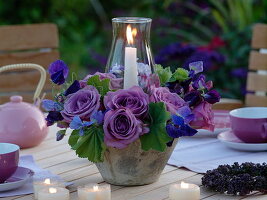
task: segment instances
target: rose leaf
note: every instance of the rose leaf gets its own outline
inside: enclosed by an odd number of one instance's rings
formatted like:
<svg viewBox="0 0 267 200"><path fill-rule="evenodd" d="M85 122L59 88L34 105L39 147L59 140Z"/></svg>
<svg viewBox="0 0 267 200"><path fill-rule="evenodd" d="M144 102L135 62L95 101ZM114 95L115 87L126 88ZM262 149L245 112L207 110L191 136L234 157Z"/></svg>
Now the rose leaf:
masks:
<svg viewBox="0 0 267 200"><path fill-rule="evenodd" d="M106 149L106 147L104 143L104 133L102 128L101 127L91 126L84 131L84 136L80 136L78 130L74 130L71 135L69 139L69 144L76 153L80 158L86 158L92 162L96 163L99 162L103 162L104 157L104 153Z"/></svg>
<svg viewBox="0 0 267 200"><path fill-rule="evenodd" d="M148 134L144 134L140 139L141 141L142 149L146 151L152 149L163 152L167 148L166 143L167 143L172 140L172 138L168 136L167 132L166 131L166 123L170 118L170 113L166 111L166 107L164 103L163 102L159 102L157 103L150 103L149 106L149 113L151 118L150 131Z"/></svg>
<svg viewBox="0 0 267 200"><path fill-rule="evenodd" d="M95 75L91 77L90 77L87 82L87 85L91 85L95 87L97 89L101 96L105 96L107 92L108 92L111 90L109 89L110 79L106 78L107 79L100 80L100 76L99 75Z"/></svg>

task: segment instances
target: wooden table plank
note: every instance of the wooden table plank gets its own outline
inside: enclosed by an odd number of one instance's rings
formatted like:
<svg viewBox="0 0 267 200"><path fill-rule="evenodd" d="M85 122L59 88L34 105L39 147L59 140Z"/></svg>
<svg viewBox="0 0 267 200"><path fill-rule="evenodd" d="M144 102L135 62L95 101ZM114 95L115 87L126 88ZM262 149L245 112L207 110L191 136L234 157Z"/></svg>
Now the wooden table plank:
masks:
<svg viewBox="0 0 267 200"><path fill-rule="evenodd" d="M90 183L104 183L104 182L96 166L92 163L85 159L78 158L75 154L75 152L71 150L67 143L67 138L65 138L59 142L55 141L56 128L52 127L49 132L49 135L42 144L34 148L21 150L21 155L32 154L37 164L42 167L52 172L52 173L60 175L65 181L74 182L74 185L70 186L69 189L71 193L71 200L78 200L77 193L77 186L83 186ZM177 167L167 165L164 169L159 181L150 185L130 187L115 186L111 185L112 193L112 200L169 200L168 196L169 186L174 183L180 183L182 180L189 183L193 183L199 185L201 189L201 199L209 200L222 199L220 200L243 199L256 199L260 200L267 199L267 195L263 195L256 193L252 195L243 197L239 196L233 196L214 193L201 186L201 179L202 175L188 170L175 168ZM2 198L0 200L29 200L33 199L33 195L27 195L21 196Z"/></svg>

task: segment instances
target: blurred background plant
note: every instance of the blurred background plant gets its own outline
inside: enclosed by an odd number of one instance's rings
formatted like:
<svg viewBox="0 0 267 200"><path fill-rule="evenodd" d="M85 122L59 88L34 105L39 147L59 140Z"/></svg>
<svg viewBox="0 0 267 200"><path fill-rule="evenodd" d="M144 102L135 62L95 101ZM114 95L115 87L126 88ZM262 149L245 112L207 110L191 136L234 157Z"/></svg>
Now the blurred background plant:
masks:
<svg viewBox="0 0 267 200"><path fill-rule="evenodd" d="M0 3L0 25L53 22L57 24L59 28L60 38L60 46L61 58L67 62L71 67L71 71L79 71L79 75L95 71L100 71L104 70L112 39L111 18L119 16L132 16L149 17L153 19L151 34L151 42L156 62L165 66L171 66L172 69L182 66L186 68L191 61L204 60L204 65L208 78L213 80L216 88L220 91L223 97L234 98L243 98L245 91L245 85L249 54L251 34L251 28L253 24L258 22L267 23L267 0L163 0L144 0L140 1L132 0L125 1L117 0L102 1L100 0L34 0L12 0L6 1L2 0Z"/></svg>

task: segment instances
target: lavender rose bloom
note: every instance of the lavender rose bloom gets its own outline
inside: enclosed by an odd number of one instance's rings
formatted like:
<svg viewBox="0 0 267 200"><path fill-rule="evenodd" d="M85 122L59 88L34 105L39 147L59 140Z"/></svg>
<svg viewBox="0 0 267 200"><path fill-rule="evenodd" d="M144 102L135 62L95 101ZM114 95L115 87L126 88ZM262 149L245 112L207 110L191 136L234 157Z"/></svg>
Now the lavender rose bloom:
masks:
<svg viewBox="0 0 267 200"><path fill-rule="evenodd" d="M106 145L110 147L114 147L120 149L125 148L125 147L139 138L139 136L149 131L145 131L142 127L143 125L141 121L137 119L134 115L129 109L125 108L121 108L116 110L111 110L106 113L104 119L104 127L103 125L104 133L104 141Z"/></svg>
<svg viewBox="0 0 267 200"><path fill-rule="evenodd" d="M80 90L75 93L68 95L68 99L65 102L63 111L61 111L61 113L65 121L69 123L71 122L74 116L78 116L83 120L89 120L91 115L100 108L100 95L95 87L91 86L86 86L86 87Z"/></svg>
<svg viewBox="0 0 267 200"><path fill-rule="evenodd" d="M87 75L84 79L80 81L80 84L82 88L86 86L87 84L88 79L93 76L98 75L99 75L100 80L107 79L107 78L110 79L110 84L109 86L111 90L116 90L122 88L123 84L123 79L121 78L117 78L114 74L110 73L104 73L96 72L95 74L91 75Z"/></svg>
<svg viewBox="0 0 267 200"><path fill-rule="evenodd" d="M114 110L120 108L128 108L137 118L141 119L147 116L148 110L149 97L148 96L141 88L137 86L133 86L132 88L126 89L117 90L116 92L108 92L104 99L104 104L107 109L111 109Z"/></svg>
<svg viewBox="0 0 267 200"><path fill-rule="evenodd" d="M158 87L160 88L152 88L151 92L150 101L153 102L163 102L166 104L167 110L173 114L176 114L179 108L183 107L183 106L187 105L185 101L177 94L175 93L171 93L168 88L162 87Z"/></svg>

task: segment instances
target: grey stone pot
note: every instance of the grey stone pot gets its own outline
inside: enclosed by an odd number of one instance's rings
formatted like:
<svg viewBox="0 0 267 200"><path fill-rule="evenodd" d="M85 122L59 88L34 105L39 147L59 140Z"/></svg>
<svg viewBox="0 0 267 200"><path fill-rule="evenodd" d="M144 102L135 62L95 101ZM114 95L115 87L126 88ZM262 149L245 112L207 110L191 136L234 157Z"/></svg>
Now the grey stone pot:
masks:
<svg viewBox="0 0 267 200"><path fill-rule="evenodd" d="M104 162L100 163L95 163L100 172L104 180L109 183L115 185L127 186L142 185L150 184L158 180L166 164L178 141L178 139L175 139L172 146L167 148L165 152L161 152L153 150L145 151L142 150L140 140L138 140L131 144L127 147L123 149L109 148L106 151L104 155Z"/></svg>

